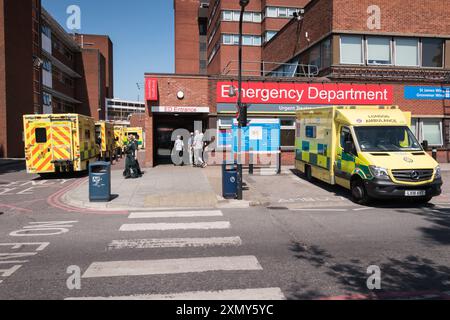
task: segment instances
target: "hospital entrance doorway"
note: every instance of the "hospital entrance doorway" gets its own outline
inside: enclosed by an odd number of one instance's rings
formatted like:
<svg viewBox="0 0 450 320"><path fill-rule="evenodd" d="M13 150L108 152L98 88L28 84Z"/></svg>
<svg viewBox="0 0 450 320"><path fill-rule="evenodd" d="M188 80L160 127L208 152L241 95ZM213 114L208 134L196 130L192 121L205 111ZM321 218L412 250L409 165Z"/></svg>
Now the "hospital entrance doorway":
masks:
<svg viewBox="0 0 450 320"><path fill-rule="evenodd" d="M159 114L153 113L154 121L155 151L155 165L162 165L173 164L171 157L176 137L172 135L178 135L175 131L180 129L185 130L182 134L185 147L185 151L187 151L188 137L187 132L193 132L196 130L206 130L208 121L207 115L191 114L171 114L159 113Z"/></svg>

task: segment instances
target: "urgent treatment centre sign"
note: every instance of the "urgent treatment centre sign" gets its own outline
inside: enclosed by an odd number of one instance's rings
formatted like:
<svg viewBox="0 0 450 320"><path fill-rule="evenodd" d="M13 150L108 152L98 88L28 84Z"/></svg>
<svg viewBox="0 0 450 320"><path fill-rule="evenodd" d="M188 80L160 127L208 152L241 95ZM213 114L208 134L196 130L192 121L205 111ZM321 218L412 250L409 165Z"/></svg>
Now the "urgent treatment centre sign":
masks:
<svg viewBox="0 0 450 320"><path fill-rule="evenodd" d="M242 102L248 104L288 104L297 105L301 104L324 105L389 105L393 104L393 86L387 85L326 84L282 83L244 82L242 86ZM237 83L227 82L219 82L217 85L217 103L235 103L237 100ZM230 91L233 86L235 88L236 96L230 98Z"/></svg>

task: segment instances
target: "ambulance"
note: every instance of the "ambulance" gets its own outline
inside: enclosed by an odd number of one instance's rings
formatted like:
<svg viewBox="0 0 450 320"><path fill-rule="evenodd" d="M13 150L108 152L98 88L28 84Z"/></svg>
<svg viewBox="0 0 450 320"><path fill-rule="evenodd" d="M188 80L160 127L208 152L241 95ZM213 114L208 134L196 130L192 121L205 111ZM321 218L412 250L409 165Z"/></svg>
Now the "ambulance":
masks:
<svg viewBox="0 0 450 320"><path fill-rule="evenodd" d="M96 161L99 154L99 150L95 140L95 123L94 119L86 116L75 114L56 114L52 115L23 115L24 127L26 166L28 173L44 175L66 172L78 172L88 170L89 164Z"/></svg>
<svg viewBox="0 0 450 320"><path fill-rule="evenodd" d="M130 135L130 134L135 136L137 141L138 141L138 145L139 149L143 149L145 148L144 137L144 132L143 128L139 127L128 127L130 128L125 128L124 139L124 144L126 145L128 142L128 135Z"/></svg>
<svg viewBox="0 0 450 320"><path fill-rule="evenodd" d="M124 136L125 136L124 132L124 128L123 126L119 126L115 125L114 128L115 143L116 155L120 156L121 157L123 152L124 142Z"/></svg>
<svg viewBox="0 0 450 320"><path fill-rule="evenodd" d="M339 185L350 190L355 202L364 205L375 199L413 199L418 202L428 203L432 198L441 194L442 181L440 166L423 148L427 143L420 144L410 129L411 123L411 113L401 111L398 106L334 106L304 109L297 112L296 129L296 169L302 172L309 181L316 179L332 185Z"/></svg>
<svg viewBox="0 0 450 320"><path fill-rule="evenodd" d="M96 141L99 146L100 151L100 155L99 159L103 161L110 161L112 162L115 157L115 146L116 142L115 141L114 124L103 121L98 121L100 122L96 122Z"/></svg>

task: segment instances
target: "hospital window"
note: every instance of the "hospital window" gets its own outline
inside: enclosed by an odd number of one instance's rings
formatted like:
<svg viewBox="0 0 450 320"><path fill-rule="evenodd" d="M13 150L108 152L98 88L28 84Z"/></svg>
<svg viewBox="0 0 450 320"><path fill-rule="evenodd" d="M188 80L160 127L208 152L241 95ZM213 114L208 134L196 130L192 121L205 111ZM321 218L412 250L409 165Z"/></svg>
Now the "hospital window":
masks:
<svg viewBox="0 0 450 320"><path fill-rule="evenodd" d="M407 67L442 68L444 57L444 44L442 39L430 38L381 37L346 35L340 36L340 63L352 65L391 65Z"/></svg>
<svg viewBox="0 0 450 320"><path fill-rule="evenodd" d="M243 45L250 46L261 46L261 36L251 35L243 35ZM233 34L224 34L222 38L222 43L226 45L238 45L239 43L239 35Z"/></svg>
<svg viewBox="0 0 450 320"><path fill-rule="evenodd" d="M292 18L294 14L294 13L298 13L302 12L302 9L296 8L279 7L275 7L267 6L265 12L265 17L272 18Z"/></svg>
<svg viewBox="0 0 450 320"><path fill-rule="evenodd" d="M372 65L388 65L392 64L392 43L391 38L387 37L367 37L367 64Z"/></svg>
<svg viewBox="0 0 450 320"><path fill-rule="evenodd" d="M281 119L281 147L284 149L293 149L295 146L296 128L296 124L295 120L291 119Z"/></svg>
<svg viewBox="0 0 450 320"><path fill-rule="evenodd" d="M361 36L341 36L340 41L341 41L340 50L341 64L363 64L363 48L362 46L363 40Z"/></svg>
<svg viewBox="0 0 450 320"><path fill-rule="evenodd" d="M269 42L277 33L277 31L266 31L265 34L264 38L265 42Z"/></svg>
<svg viewBox="0 0 450 320"><path fill-rule="evenodd" d="M417 119L412 119L411 131L415 134L416 138L421 142L426 140L430 146L436 146L438 147L443 146L443 127L441 119L419 119L415 118Z"/></svg>
<svg viewBox="0 0 450 320"><path fill-rule="evenodd" d="M443 41L440 39L422 39L422 67L428 67L441 68L443 65Z"/></svg>
<svg viewBox="0 0 450 320"><path fill-rule="evenodd" d="M410 38L395 38L395 55L396 65L401 66L419 66L419 43L418 39Z"/></svg>
<svg viewBox="0 0 450 320"><path fill-rule="evenodd" d="M223 10L222 15L222 20L225 21L233 21L238 22L240 19L240 11ZM245 22L249 22L260 23L262 20L262 14L259 12L245 12L244 15L243 21Z"/></svg>

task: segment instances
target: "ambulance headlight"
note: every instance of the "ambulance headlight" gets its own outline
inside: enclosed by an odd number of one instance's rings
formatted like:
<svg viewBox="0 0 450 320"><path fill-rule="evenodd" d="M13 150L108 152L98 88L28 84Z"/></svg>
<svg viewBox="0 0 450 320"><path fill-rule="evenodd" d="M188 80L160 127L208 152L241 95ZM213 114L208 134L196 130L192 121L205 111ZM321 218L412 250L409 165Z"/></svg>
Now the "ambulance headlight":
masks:
<svg viewBox="0 0 450 320"><path fill-rule="evenodd" d="M372 174L375 178L384 179L388 180L389 178L390 180L389 174L387 169L375 166L370 166L370 170Z"/></svg>
<svg viewBox="0 0 450 320"><path fill-rule="evenodd" d="M435 179L438 179L442 178L441 171L441 167L439 166L437 166L435 170Z"/></svg>

